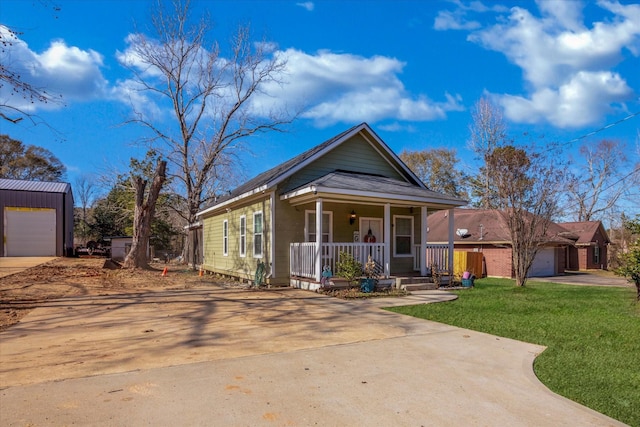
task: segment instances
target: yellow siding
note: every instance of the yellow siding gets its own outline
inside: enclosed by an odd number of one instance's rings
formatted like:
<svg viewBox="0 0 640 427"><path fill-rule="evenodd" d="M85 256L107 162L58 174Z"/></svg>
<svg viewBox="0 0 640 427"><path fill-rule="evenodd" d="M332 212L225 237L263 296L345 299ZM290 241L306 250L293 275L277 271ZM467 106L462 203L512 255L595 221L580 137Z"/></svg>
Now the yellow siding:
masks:
<svg viewBox="0 0 640 427"><path fill-rule="evenodd" d="M270 269L271 235L271 202L269 196L256 201L235 207L229 211L203 218L203 246L204 250L203 265L205 270L213 272L252 280L255 276L256 267L258 262L264 262L268 275ZM261 258L254 257L254 216L255 212L262 212L263 216L263 253ZM243 258L240 254L240 217L246 215L246 254ZM223 249L223 222L228 220L228 253L224 256Z"/></svg>

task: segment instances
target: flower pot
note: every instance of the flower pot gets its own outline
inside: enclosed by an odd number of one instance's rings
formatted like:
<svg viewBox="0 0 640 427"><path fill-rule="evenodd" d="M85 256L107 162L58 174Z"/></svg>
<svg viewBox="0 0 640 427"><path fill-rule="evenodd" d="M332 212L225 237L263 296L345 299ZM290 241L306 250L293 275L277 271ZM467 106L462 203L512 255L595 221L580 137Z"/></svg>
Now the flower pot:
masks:
<svg viewBox="0 0 640 427"><path fill-rule="evenodd" d="M364 278L360 280L361 287L361 291L365 293L369 293L374 291L376 283L376 279L370 278Z"/></svg>

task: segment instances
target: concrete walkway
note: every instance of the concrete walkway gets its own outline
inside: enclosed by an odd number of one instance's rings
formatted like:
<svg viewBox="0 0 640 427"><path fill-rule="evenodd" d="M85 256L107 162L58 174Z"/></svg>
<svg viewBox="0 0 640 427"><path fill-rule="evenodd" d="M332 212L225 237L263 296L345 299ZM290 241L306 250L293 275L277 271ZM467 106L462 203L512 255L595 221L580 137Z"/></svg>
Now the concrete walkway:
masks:
<svg viewBox="0 0 640 427"><path fill-rule="evenodd" d="M21 323L0 334L0 426L40 425L111 425L322 426L386 425L475 426L621 426L618 422L550 392L533 375L532 363L543 347L379 310L380 300L345 301L297 290L248 292L214 289L200 289L144 294L65 299L48 302L24 318ZM443 291L431 291L413 297L427 302L453 298ZM387 298L387 306L400 303Z"/></svg>

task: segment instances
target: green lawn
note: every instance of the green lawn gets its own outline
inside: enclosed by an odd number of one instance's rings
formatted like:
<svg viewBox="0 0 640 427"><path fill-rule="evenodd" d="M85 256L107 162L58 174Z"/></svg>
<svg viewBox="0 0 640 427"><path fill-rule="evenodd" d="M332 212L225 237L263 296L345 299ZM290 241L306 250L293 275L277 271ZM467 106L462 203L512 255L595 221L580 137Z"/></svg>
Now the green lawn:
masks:
<svg viewBox="0 0 640 427"><path fill-rule="evenodd" d="M566 397L632 426L640 426L640 304L635 304L635 289L564 285L529 281L526 288L517 288L511 279L483 279L476 281L476 287L468 290L455 291L460 297L453 302L391 308L391 311L532 343L540 344L549 347L535 360L534 369L539 379L552 390Z"/></svg>

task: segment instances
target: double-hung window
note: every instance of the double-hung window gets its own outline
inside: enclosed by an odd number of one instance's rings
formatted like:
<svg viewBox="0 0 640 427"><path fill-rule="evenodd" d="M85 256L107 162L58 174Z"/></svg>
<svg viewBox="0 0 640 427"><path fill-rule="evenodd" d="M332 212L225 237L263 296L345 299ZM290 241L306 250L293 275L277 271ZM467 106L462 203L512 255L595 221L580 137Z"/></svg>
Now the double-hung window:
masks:
<svg viewBox="0 0 640 427"><path fill-rule="evenodd" d="M222 231L223 235L222 237L223 249L223 255L226 256L228 255L228 242L229 236L228 232L229 232L228 224L228 220L224 220L223 223L223 227Z"/></svg>
<svg viewBox="0 0 640 427"><path fill-rule="evenodd" d="M402 257L412 255L413 237L413 217L409 216L394 216L394 256Z"/></svg>
<svg viewBox="0 0 640 427"><path fill-rule="evenodd" d="M305 227L306 233L306 242L317 242L316 233L316 211L312 210L306 210L306 223ZM332 242L332 212L323 212L322 219L322 242L329 243L327 242Z"/></svg>
<svg viewBox="0 0 640 427"><path fill-rule="evenodd" d="M246 256L246 215L245 217L244 215L240 217L239 232L239 250L241 258Z"/></svg>
<svg viewBox="0 0 640 427"><path fill-rule="evenodd" d="M253 216L253 250L255 258L262 258L263 254L263 212L255 212Z"/></svg>

